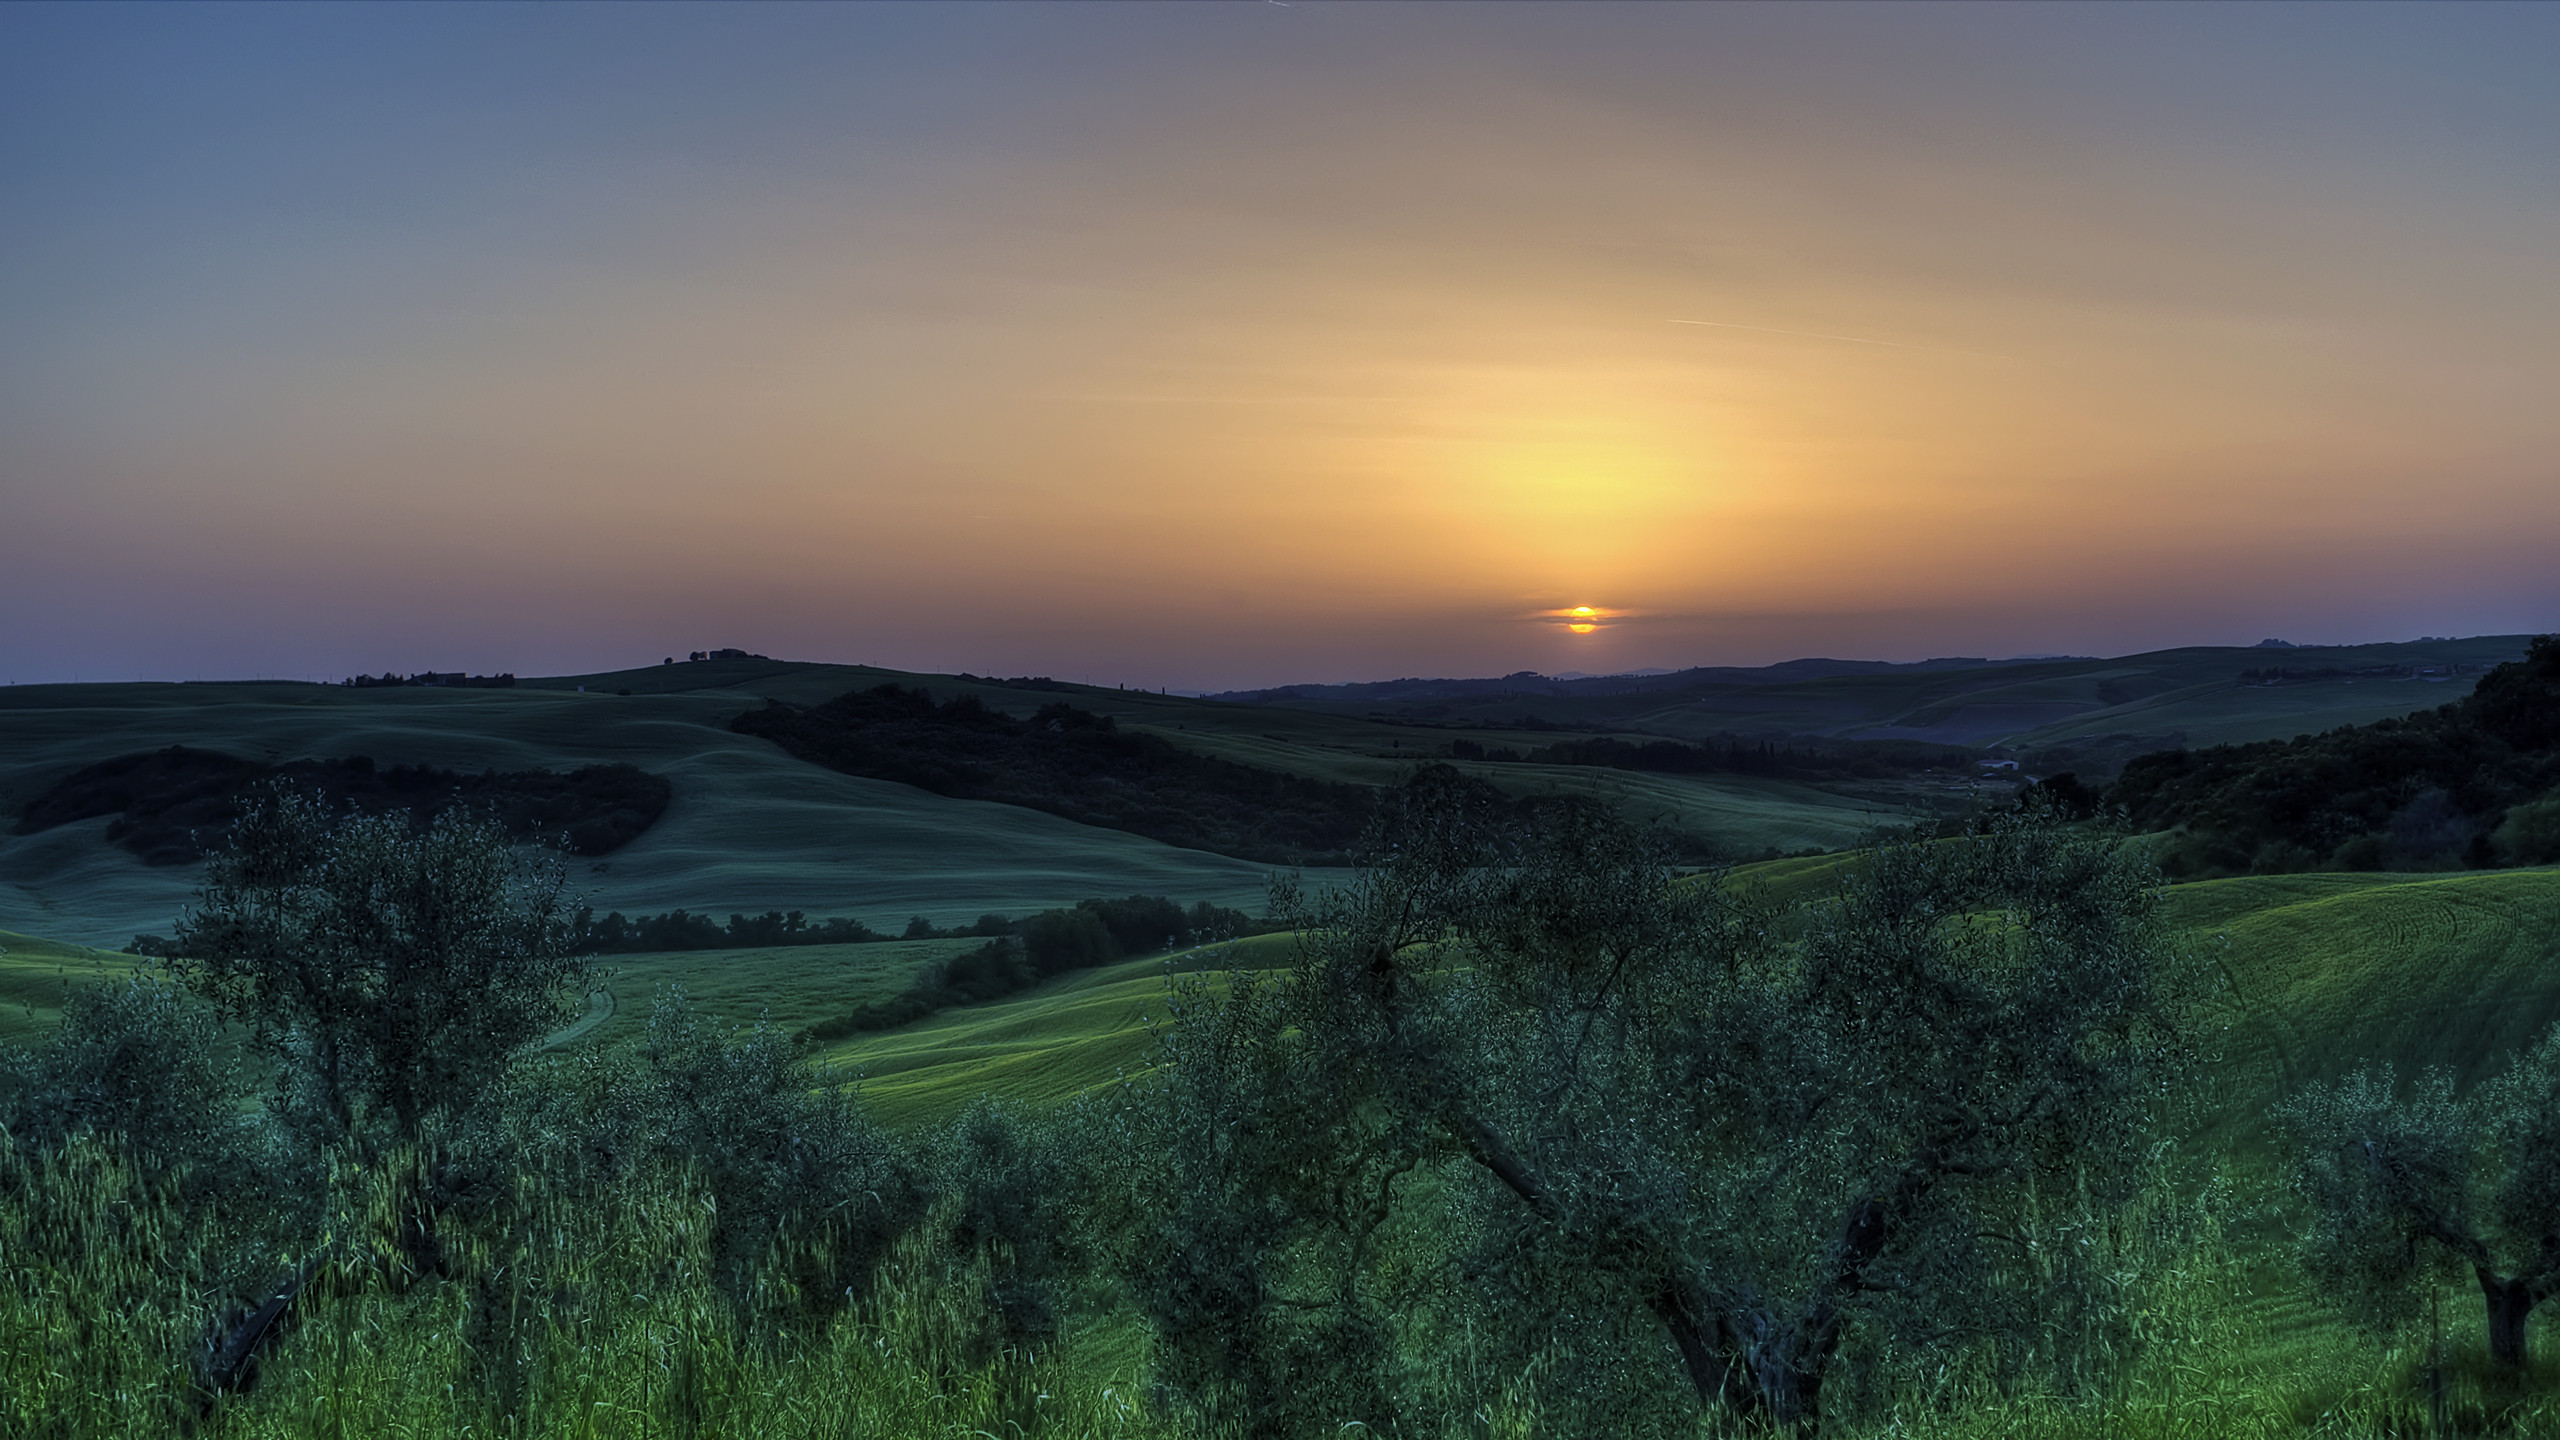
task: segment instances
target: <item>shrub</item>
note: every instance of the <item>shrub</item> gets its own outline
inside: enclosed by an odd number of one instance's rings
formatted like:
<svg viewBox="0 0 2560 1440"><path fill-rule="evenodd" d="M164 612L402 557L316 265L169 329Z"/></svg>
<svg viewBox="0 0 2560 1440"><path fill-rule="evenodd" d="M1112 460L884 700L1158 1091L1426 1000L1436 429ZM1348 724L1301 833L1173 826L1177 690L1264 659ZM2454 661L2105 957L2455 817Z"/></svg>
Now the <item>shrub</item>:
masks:
<svg viewBox="0 0 2560 1440"><path fill-rule="evenodd" d="M2512 808L2489 837L2493 852L2503 864L2518 866L2560 863L2560 791L2551 795Z"/></svg>

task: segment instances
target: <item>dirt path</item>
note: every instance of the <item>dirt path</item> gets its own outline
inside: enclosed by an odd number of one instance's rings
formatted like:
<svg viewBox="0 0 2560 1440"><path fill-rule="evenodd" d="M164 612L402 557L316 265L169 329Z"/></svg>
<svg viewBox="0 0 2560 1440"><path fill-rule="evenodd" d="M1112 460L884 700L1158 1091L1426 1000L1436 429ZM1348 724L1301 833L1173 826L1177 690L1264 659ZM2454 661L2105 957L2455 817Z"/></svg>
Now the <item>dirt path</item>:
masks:
<svg viewBox="0 0 2560 1440"><path fill-rule="evenodd" d="M561 1049L592 1033L614 1015L617 1002L611 990L601 987L589 993L587 1011L577 1019L540 1042L538 1048L544 1050Z"/></svg>

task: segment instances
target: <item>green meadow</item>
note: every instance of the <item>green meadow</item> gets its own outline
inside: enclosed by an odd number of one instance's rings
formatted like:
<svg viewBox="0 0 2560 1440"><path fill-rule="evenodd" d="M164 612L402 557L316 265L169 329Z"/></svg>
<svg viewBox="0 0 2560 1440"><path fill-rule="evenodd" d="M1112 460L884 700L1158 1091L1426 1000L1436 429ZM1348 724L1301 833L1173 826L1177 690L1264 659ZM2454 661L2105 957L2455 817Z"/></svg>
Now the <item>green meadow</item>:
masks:
<svg viewBox="0 0 2560 1440"><path fill-rule="evenodd" d="M2281 738L2389 717L2461 699L2484 667L2521 656L2529 636L2498 636L2455 640L2281 649L2190 647L2112 658L2076 658L1792 678L1657 680L1654 688L1617 692L1412 698L1275 698L1267 703L1329 715L1389 717L1445 726L1501 728L1524 717L1700 740L1726 732L1910 738L2036 750L2118 738L2150 748ZM2270 667L2343 671L2384 666L2462 666L2462 675L2391 677L2340 675L2269 685L2239 684L2242 671Z"/></svg>
<svg viewBox="0 0 2560 1440"><path fill-rule="evenodd" d="M2478 1080L2560 1017L2560 868L2449 873L2259 876L2166 886L2160 900L2178 943L2205 962L2203 1049L2174 1166L2213 1243L2176 1264L2156 1353L2111 1396L2069 1401L1958 1391L1919 1397L1874 1433L1901 1436L2560 1435L2560 1331L2537 1319L2538 1368L2520 1382L2487 1364L2477 1299L2446 1291L2441 1353L2363 1335L2313 1299L2289 1252L2300 1220L2265 1115L2293 1089L2376 1060ZM842 667L725 660L469 691L260 685L20 687L0 692L0 813L85 763L180 743L269 760L367 753L382 762L512 770L628 762L670 777L667 815L626 849L571 864L570 887L598 911L853 915L892 933L912 914L947 925L1134 892L1260 909L1265 868L1004 805L960 801L814 768L725 726L767 696L803 703L894 680L1024 713L1060 691ZM650 1298L627 1308L536 1304L530 1408L505 1433L556 1435L1170 1435L1190 1433L1150 1389L1147 1327L1104 1295L1084 1295L1038 1347L985 1339L996 1282L913 1237L900 1241L859 1303L780 1349L735 1328L701 1194L678 1186L548 1218L543 1265ZM452 1288L388 1295L350 1259L275 1354L259 1387L199 1421L160 1405L185 1383L136 1359L202 1323L200 1301L118 1309L103 1332L81 1317L84 1295L136 1293L136 1276L101 1268L22 1284L0 1325L0 1432L81 1436L127 1433L144 1413L225 1436L484 1433L486 1367ZM1286 969L1299 942L1280 933L1119 961L807 1049L827 1084L893 1137L936 1154L988 1102L1033 1118L1147 1079L1171 1011L1170 979ZM1854 676L1790 687L1791 717L1927 731L2034 716L2046 742L2098 735L2135 713L2203 740L2366 719L2468 688L2407 682L2244 688L2198 677L2250 652L2214 651L2112 670L2014 666L1998 677ZM906 992L921 968L976 948L973 938L602 956L582 1009L539 1048L607 1073L636 1067L655 1006L679 993L713 1033L786 1038ZM53 1032L71 995L136 973L126 937L168 930L202 882L202 866L147 867L106 842L104 818L0 840L0 1041L25 1047ZM1510 793L1593 795L1624 815L1725 838L1734 853L1830 850L1735 866L1723 883L1772 904L1820 904L1861 860L1852 846L1915 804L1909 792L1462 761ZM1063 697L1208 754L1331 780L1385 785L1447 741L1435 725L1311 706L1248 706L1080 686ZM1523 1375L1451 1434L1564 1434L1543 1422L1536 1375ZM1717 734L1733 717L1701 713L1612 714L1630 733ZM131 1353L88 1374L53 1353L65 1327ZM1526 749L1552 732L1500 729L1492 705L1469 735ZM0 1219L0 1271L11 1267L12 1219ZM83 1183L114 1191L104 1159Z"/></svg>
<svg viewBox="0 0 2560 1440"><path fill-rule="evenodd" d="M981 680L785 662L711 661L527 682L510 689L354 688L287 683L28 686L0 688L0 816L86 764L179 744L265 761L367 755L381 764L516 771L624 762L668 777L674 792L667 813L634 843L572 869L571 886L598 911L851 915L893 932L911 915L962 925L991 910L1017 914L1105 894L1148 893L1257 909L1267 867L1009 806L962 800L816 768L726 728L730 718L773 697L803 704L876 683L922 685L945 697L967 694L1020 715L1061 698L1192 749L1275 770L1374 786L1446 750L1446 735L1397 723L1092 687L1024 689ZM1841 793L1775 779L1649 775L1584 767L1468 764L1464 767L1515 795L1596 795L1630 818L1709 838L1733 856L1844 846L1905 815L1909 796ZM109 947L166 928L198 884L199 866L150 867L106 842L103 817L24 835L0 828L0 925Z"/></svg>
<svg viewBox="0 0 2560 1440"><path fill-rule="evenodd" d="M306 685L25 686L0 689L0 812L13 816L26 799L85 764L180 743L265 760L369 754L382 764L426 764L461 770L564 769L622 761L669 777L674 791L667 813L635 842L598 860L573 862L570 884L597 912L755 914L775 909L857 917L892 932L915 914L962 925L989 911L1022 913L1098 895L1140 892L1258 908L1266 868L1009 806L945 799L909 787L826 772L725 728L730 717L761 702L756 691L720 686L714 673L700 689L628 696L538 685L505 690L361 689ZM0 926L116 947L142 931L165 931L199 884L200 866L150 867L104 842L104 817L26 835L0 832ZM873 677L829 668L824 694Z"/></svg>
<svg viewBox="0 0 2560 1440"><path fill-rule="evenodd" d="M1910 1413L1893 1435L2415 1436L2434 1433L2420 1393L2421 1352L2366 1339L2310 1300L2286 1253L2294 1218L2266 1147L2263 1112L2291 1086L2378 1059L2475 1076L2560 1015L2560 868L2434 876L2318 875L2217 880L2167 888L2162 902L2180 941L2213 960L2202 1109L2183 1147L2188 1174L2222 1176L2225 1254L2198 1272L2209 1314L2174 1366L2107 1404L2009 1403ZM599 1353L552 1361L586 1377L582 1414L559 1413L533 1433L570 1435L727 1434L767 1425L789 1434L1169 1434L1143 1401L1144 1334L1105 1313L1069 1325L1044 1354L987 1356L954 1339L952 1280L913 1256L893 1266L871 1298L785 1362L720 1343L696 1357L689 1423L644 1392L674 1343L712 1343L719 1330L709 1312L649 1311L610 1333L559 1334ZM1037 1111L1145 1074L1173 972L1266 970L1290 964L1295 937L1274 935L1115 963L1010 997L824 1047L818 1057L878 1124L930 1136L988 1098ZM971 941L927 941L617 957L586 1014L552 1044L609 1059L633 1042L650 1003L679 986L717 1026L796 1028L898 987L914 966ZM467 1363L430 1315L373 1296L289 1342L261 1394L233 1405L214 1434L300 1436L399 1426L424 1434L459 1413L420 1382ZM2452 1290L2444 1306L2454 1433L2553 1434L2560 1417L2535 1390L2559 1378L2547 1353L2524 1390L2482 1366L2477 1306ZM11 933L0 937L0 1035L22 1044L47 1030L68 990L130 972L129 957ZM1818 900L1850 856L1742 866L1736 887ZM1520 1387L1512 1412L1485 1416L1481 1434L1539 1434L1534 1387ZM2548 1353L2560 1338L2544 1318L2538 1344ZM667 1246L695 1244L672 1219Z"/></svg>
<svg viewBox="0 0 2560 1440"><path fill-rule="evenodd" d="M50 1033L59 1022L64 1002L79 988L132 975L140 962L131 955L0 930L0 1041L24 1046Z"/></svg>
<svg viewBox="0 0 2560 1440"><path fill-rule="evenodd" d="M778 661L721 660L525 681L510 689L356 688L288 683L44 685L0 688L0 815L8 815L65 774L109 758L182 744L269 762L366 754L381 764L517 771L624 762L668 777L674 793L667 813L632 845L576 867L572 886L602 911L851 915L892 931L914 914L955 925L992 910L1018 914L1102 894L1155 893L1252 909L1264 888L1265 868L1011 806L966 801L814 768L726 728L729 719L772 698L805 705L870 684L913 684L1022 715L1059 698L1206 754L1319 779L1379 786L1420 760L1446 757L1453 736L1522 751L1554 741L1556 724L1624 735L1702 739L1729 732L1926 737L2040 754L2054 768L2103 768L2134 749L2292 735L2458 700L2472 679L2329 679L2262 688L2234 683L2244 665L2480 664L2511 657L2522 641L2493 637L2456 643L2269 651L2198 648L2131 657L1703 686L1680 692L1485 698L1428 704L1318 701L1245 704L1084 685L1015 686L996 680ZM1881 825L1973 806L1983 795L1961 778L1821 785L1742 775L1668 775L1586 767L1458 761L1461 768L1511 794L1596 796L1626 817L1704 838L1732 859L1850 846ZM111 947L170 923L197 885L197 866L149 867L104 841L104 818L25 835L0 830L0 926Z"/></svg>

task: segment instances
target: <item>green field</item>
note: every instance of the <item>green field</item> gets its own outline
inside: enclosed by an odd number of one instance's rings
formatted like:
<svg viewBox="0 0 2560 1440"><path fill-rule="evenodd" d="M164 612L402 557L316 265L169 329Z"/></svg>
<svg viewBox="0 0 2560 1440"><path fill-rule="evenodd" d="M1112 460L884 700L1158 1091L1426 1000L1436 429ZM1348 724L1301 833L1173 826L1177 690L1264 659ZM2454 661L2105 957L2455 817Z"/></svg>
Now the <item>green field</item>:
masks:
<svg viewBox="0 0 2560 1440"><path fill-rule="evenodd" d="M885 679L967 691L1018 713L1060 696L983 682L742 660L527 684L512 690L345 689L296 685L20 687L0 693L0 811L95 759L181 742L266 759L366 753L380 762L526 770L625 760L671 777L675 796L664 821L622 852L575 864L571 881L598 910L851 914L890 931L917 913L946 924L1135 891L1260 909L1263 868L1007 806L964 802L815 769L724 727L765 694L805 702ZM2193 1374L2195 1399L2144 1412L2139 1434L2396 1434L2374 1417L2410 1414L2414 1352L2383 1352L2311 1301L2285 1252L2291 1219L2263 1116L2291 1088L2377 1058L2478 1077L2560 1014L2560 868L2428 875L2325 874L2227 879L2167 887L2164 914L2179 941L2206 959L2204 1066L2183 1168L2230 1183L2229 1258L2211 1282L2224 1348ZM1146 1073L1171 971L1266 969L1290 964L1295 940L1277 935L1120 962L821 1047L817 1055L876 1122L929 1138L983 1098L1041 1109ZM1145 1372L1144 1341L1125 1316L1073 1331L1042 1363L992 1362L934 1339L947 1300L921 1269L826 1341L854 1388L810 1387L736 1358L734 1416L853 1406L869 1418L809 1433L1161 1433L1126 1401ZM0 842L0 1040L24 1045L52 1029L72 991L134 973L134 958L107 950L139 930L168 931L197 883L198 867L151 870L103 841L104 819ZM601 957L602 980L547 1048L608 1056L640 1036L654 1001L678 987L718 1030L767 1024L792 1033L906 991L920 966L981 942L953 939ZM1719 776L1706 781L1575 767L1476 764L1465 767L1508 789L1601 795L1625 813L1723 837L1738 852L1844 846L1900 813L1891 785L1858 794ZM1210 754L1334 780L1385 783L1448 734L1402 720L1079 688L1063 697ZM2318 728L2320 687L2170 686L2119 703L2186 723ZM375 1419L431 1432L450 1411L403 1376L468 1368L434 1325L385 1310L378 1333L412 1357L367 1382L396 1406ZM2047 706L2103 679L2008 669L2005 693L1956 690L1896 712L1916 728L1981 720L1981 705ZM1838 853L1741 865L1729 883L1780 904L1820 898L1858 856ZM2113 1420L2031 1407L2007 1418L1915 1418L1907 1434L2125 1434ZM2479 1350L2477 1301L2445 1310L2458 1356ZM613 1414L652 1415L646 1363L630 1372ZM311 1435L345 1420L273 1408L275 1434ZM279 1395L327 1395L315 1351ZM669 1334L708 1323L643 1314L613 1324ZM1482 730L1489 744L1537 745L1552 732ZM2086 707L2047 734L2114 723ZM573 1433L652 1434L648 1420ZM2380 684L2387 714L2418 691ZM1041 1410L1050 1387L1074 1406ZM2546 1315L2537 1347L2560 1345Z"/></svg>
<svg viewBox="0 0 2560 1440"><path fill-rule="evenodd" d="M726 728L728 719L773 697L803 704L881 682L920 685L1022 714L1060 698L1206 754L1327 780L1382 785L1416 761L1444 755L1453 734L1520 750L1554 740L1528 720L1694 740L1730 731L1914 736L2011 746L2052 766L2103 770L2139 748L2287 735L2384 717L2460 698L2472 680L2328 680L2273 687L2237 686L2245 665L2484 664L2522 650L2516 636L2454 642L2273 652L2195 648L2132 657L1707 686L1690 693L1473 699L1428 705L1327 702L1251 705L1088 686L1019 688L997 681L779 661L710 661L524 682L511 689L348 688L286 683L13 686L0 691L0 818L77 768L178 743L266 761L367 754L380 763L514 771L624 762L668 776L675 789L667 815L630 847L576 867L571 884L598 910L853 915L890 930L919 913L946 925L1105 895L1153 893L1255 909L1265 868L1015 807L958 800L818 769ZM1737 858L1855 845L1878 825L2006 797L1956 776L1818 786L1746 776L1672 776L1583 767L1460 762L1508 793L1594 795L1633 820L1666 824ZM103 841L104 817L31 835L0 833L0 926L106 946L170 926L198 883L196 867L148 867Z"/></svg>
<svg viewBox="0 0 2560 1440"><path fill-rule="evenodd" d="M983 945L984 940L966 939L697 951L603 957L597 963L605 973L598 992L610 997L609 1015L575 1038L609 1046L633 1038L644 1029L652 1003L666 989L681 989L695 1010L722 1026L739 1027L763 1022L794 1032L838 1016L866 1002L885 1001L907 989L917 970L928 961Z"/></svg>
<svg viewBox="0 0 2560 1440"><path fill-rule="evenodd" d="M2371 1057L2409 1068L2445 1064L2469 1081L2560 1017L2560 867L2445 875L2331 874L2235 878L2172 886L2163 891L2166 918L2180 938L2214 961L2220 985L2208 998L2218 1067L2230 1077L2233 1114L2251 1114L2287 1084L2336 1075ZM1287 964L1289 937L1268 936L1102 966L997 1002L948 1010L924 1021L826 1046L822 1058L860 1074L865 1095L900 1121L950 1116L983 1092L1028 1101L1072 1096L1144 1062L1146 1015L1161 1015L1165 973L1170 969L1263 969ZM578 1032L577 1043L615 1044L636 1036L661 988L681 986L698 1010L725 1027L767 1022L794 1031L904 990L922 963L978 945L978 940L927 940L601 957L605 1015ZM21 1043L50 1030L71 987L134 973L132 956L0 930L0 1039ZM1780 902L1820 895L1849 857L1828 856L1739 866L1732 878Z"/></svg>
<svg viewBox="0 0 2560 1440"><path fill-rule="evenodd" d="M2209 957L2203 1126L2187 1140L2189 1168L2222 1173L2237 1189L2226 1230L2236 1248L2216 1292L2225 1347L2188 1381L2193 1397L2144 1413L2141 1432L2164 1435L2426 1433L2369 1428L2381 1415L2409 1415L2416 1353L2379 1351L2309 1299L2283 1251L2289 1223L2262 1123L2266 1105L2305 1079L2335 1076L2371 1058L2411 1068L2440 1063L2475 1078L2560 1015L2560 868L2422 876L2318 875L2225 879L2164 890L2165 916L2179 940ZM1043 1108L1144 1073L1151 1055L1150 1021L1164 1019L1168 971L1265 969L1290 963L1293 937L1275 935L1120 963L1063 978L1001 1002L955 1008L896 1030L860 1035L820 1051L876 1120L907 1132L933 1132L983 1097ZM717 1025L800 1027L901 988L916 966L969 940L619 956L582 1021L556 1039L557 1047L614 1047L635 1037L653 997L680 985ZM52 1024L69 987L130 973L131 959L22 935L0 934L0 1036L24 1044ZM1081 1332L1039 1383L1080 1387L1074 1434L1127 1428L1135 1412L1098 1405L1144 1368L1125 1327ZM1956 1417L1910 1433L2064 1435L2126 1434L2107 1419L2029 1407L2009 1417ZM1733 879L1778 900L1818 897L1854 857L1831 856L1746 866ZM2477 1350L2478 1308L2453 1296L2444 1311L2457 1358ZM2560 1344L2546 1315L2537 1347ZM997 1402L947 1377L974 1404ZM879 1351L863 1364L887 1363L903 1352Z"/></svg>
<svg viewBox="0 0 2560 1440"><path fill-rule="evenodd" d="M2477 674L2431 678L2332 678L2269 686L2240 685L2241 671L2274 665L2346 669L2385 665L2485 666L2522 656L2528 636L2498 636L2458 640L2269 650L2229 647L2187 647L2137 655L1771 680L1703 680L1673 688L1613 694L1509 695L1397 700L1330 698L1272 701L1276 705L1329 715L1393 717L1443 726L1504 727L1524 717L1698 740L1727 732L1922 739L1961 745L1998 745L2027 750L2115 739L2149 749L2279 738L2389 717L2458 700L2470 690Z"/></svg>
<svg viewBox="0 0 2560 1440"><path fill-rule="evenodd" d="M2418 876L2318 875L2234 878L2167 887L2164 916L2179 939L2211 959L2219 985L2206 996L2211 1058L2224 1083L2217 1131L2254 1130L2256 1115L2284 1089L2305 1079L2331 1079L2367 1059L2388 1059L2405 1070L2445 1064L2469 1081L2560 1017L2560 868ZM1288 964L1289 937L1269 936L1101 967L995 1003L953 1009L912 1025L834 1044L822 1056L859 1074L865 1099L898 1124L947 1118L984 1093L1026 1102L1066 1098L1144 1065L1147 1015L1161 1017L1167 969L1265 969ZM751 1024L761 1013L792 1029L895 990L921 960L978 942L945 941L617 957L619 1012L601 1041L635 1033L654 985L678 984L724 1024ZM1824 857L1740 866L1733 877L1780 902L1822 894L1845 857Z"/></svg>
<svg viewBox="0 0 2560 1440"><path fill-rule="evenodd" d="M1021 913L1095 896L1151 893L1259 910L1266 867L1086 826L1017 807L944 799L915 788L824 772L725 728L728 718L758 702L753 693L723 689L627 696L534 686L511 690L357 689L302 685L94 685L0 689L0 816L81 765L179 743L262 759L369 754L382 764L428 764L463 770L561 769L623 761L668 776L675 789L667 814L636 842L599 860L574 862L570 886L597 909L640 913L682 908L721 916L778 909L857 917L893 931L913 914L962 925L989 911ZM166 933L199 882L200 866L148 867L106 842L104 817L29 835L0 832L0 927L115 946L143 931ZM863 677L837 674L823 683L829 694Z"/></svg>
<svg viewBox="0 0 2560 1440"><path fill-rule="evenodd" d="M918 913L948 925L994 910L1017 914L1097 896L1148 893L1259 910L1267 867L1008 806L955 799L815 768L726 728L728 719L770 697L803 702L890 680L972 695L1020 714L1062 697L1057 692L850 667L725 660L527 683L511 689L348 688L294 684L19 686L0 691L0 818L77 768L118 756L182 743L268 761L365 754L383 765L424 764L466 771L556 769L622 761L669 777L675 792L665 817L630 846L572 869L571 886L599 912L759 913L774 909L853 916L892 931ZM1468 765L1509 793L1598 795L1633 819L1666 823L1741 855L1853 844L1877 825L1902 819L1901 802L1749 777L1669 777L1575 767ZM191 898L199 867L149 867L104 841L106 817L23 836L0 829L0 926L116 946L143 931L165 933ZM1204 752L1294 773L1366 784L1384 783L1446 741L1406 725L1077 686L1063 698Z"/></svg>
<svg viewBox="0 0 2560 1440"><path fill-rule="evenodd" d="M0 1043L27 1045L50 1033L59 1022L64 1001L80 987L133 975L138 964L134 956L0 930Z"/></svg>

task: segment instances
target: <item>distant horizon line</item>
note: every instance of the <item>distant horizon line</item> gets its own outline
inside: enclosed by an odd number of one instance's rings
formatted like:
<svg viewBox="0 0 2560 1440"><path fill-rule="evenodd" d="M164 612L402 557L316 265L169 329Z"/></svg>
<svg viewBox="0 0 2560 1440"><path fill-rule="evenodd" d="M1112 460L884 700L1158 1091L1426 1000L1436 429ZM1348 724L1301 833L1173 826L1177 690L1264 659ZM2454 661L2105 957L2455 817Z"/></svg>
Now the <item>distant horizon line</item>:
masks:
<svg viewBox="0 0 2560 1440"><path fill-rule="evenodd" d="M2547 631L2521 631L2512 633L2338 642L2293 642L2271 637L2248 645L2174 645L2116 655L2034 652L2002 657L1949 655L1905 661L1808 655L1762 664L1705 663L1681 666L1650 666L1601 672L1520 670L1498 675L1404 675L1368 679L1302 680L1215 690L1021 675L1094 689L1115 689L1207 699L1272 693L1294 689L1324 689L1403 684L1457 684L1515 680L1562 682L1650 678L1701 671L1762 672L1819 664L1882 666L1896 669L2128 659L2176 650L2218 650L2285 653L2374 649L2380 647L2526 640ZM908 670L862 661L782 659L739 651L714 659L708 651L704 656L607 670L517 676L509 671L490 672L528 684L587 681L651 672L679 665L737 663L742 660L789 666L829 666L1000 683L1006 678L963 670ZM35 680L0 678L0 686L171 684L225 685L302 684L346 688L374 671L330 679L266 674L225 677ZM428 670L408 674L466 676L472 672Z"/></svg>

